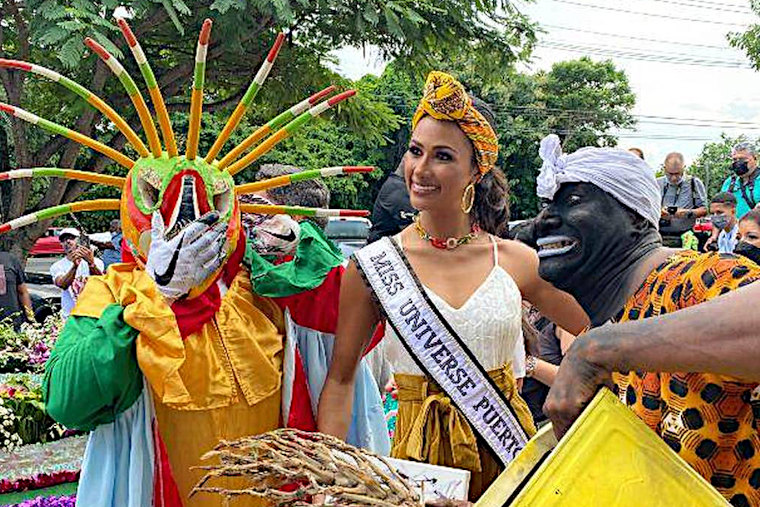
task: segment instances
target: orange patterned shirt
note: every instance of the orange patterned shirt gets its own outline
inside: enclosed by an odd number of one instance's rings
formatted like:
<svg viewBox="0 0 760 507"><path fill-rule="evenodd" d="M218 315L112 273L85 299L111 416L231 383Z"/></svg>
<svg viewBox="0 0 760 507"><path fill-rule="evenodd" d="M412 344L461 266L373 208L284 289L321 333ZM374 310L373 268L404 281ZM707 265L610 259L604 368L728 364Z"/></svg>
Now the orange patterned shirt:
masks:
<svg viewBox="0 0 760 507"><path fill-rule="evenodd" d="M760 506L760 390L757 383L720 375L697 373L663 373L631 372L627 375L615 375L617 392L621 400L625 403L675 451L735 506ZM632 321L673 312L705 301L760 279L760 267L747 259L729 254L701 254L684 250L673 256L651 273L641 287L628 301L615 320L619 322Z"/></svg>

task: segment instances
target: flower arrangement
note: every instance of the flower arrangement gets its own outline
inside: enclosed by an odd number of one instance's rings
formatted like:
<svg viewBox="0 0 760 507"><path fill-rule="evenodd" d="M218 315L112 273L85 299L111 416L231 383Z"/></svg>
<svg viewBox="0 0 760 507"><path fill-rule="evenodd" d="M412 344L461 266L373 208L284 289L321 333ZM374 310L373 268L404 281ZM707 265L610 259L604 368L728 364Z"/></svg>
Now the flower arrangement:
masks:
<svg viewBox="0 0 760 507"><path fill-rule="evenodd" d="M29 374L8 374L0 376L0 450L9 451L23 444L46 442L57 440L68 434L67 430L50 418L46 411L42 398L41 379L39 375Z"/></svg>
<svg viewBox="0 0 760 507"><path fill-rule="evenodd" d="M63 496L59 497L55 496L51 497L38 497L34 499L25 501L17 506L20 507L75 507L75 495L71 496Z"/></svg>
<svg viewBox="0 0 760 507"><path fill-rule="evenodd" d="M8 319L0 321L0 373L29 372L42 372L53 345L57 339L63 324L60 314L47 318L44 323L23 323L18 331L14 329L12 321Z"/></svg>

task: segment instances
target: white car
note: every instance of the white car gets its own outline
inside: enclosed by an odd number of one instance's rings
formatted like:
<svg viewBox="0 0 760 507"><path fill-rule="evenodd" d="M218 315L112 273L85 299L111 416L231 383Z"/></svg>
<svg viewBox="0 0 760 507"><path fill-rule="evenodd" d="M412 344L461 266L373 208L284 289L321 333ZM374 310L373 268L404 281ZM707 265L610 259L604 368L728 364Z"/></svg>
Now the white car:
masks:
<svg viewBox="0 0 760 507"><path fill-rule="evenodd" d="M370 219L361 217L330 217L325 230L327 237L333 241L339 247L345 258L348 258L355 251L366 245L367 239L371 225Z"/></svg>

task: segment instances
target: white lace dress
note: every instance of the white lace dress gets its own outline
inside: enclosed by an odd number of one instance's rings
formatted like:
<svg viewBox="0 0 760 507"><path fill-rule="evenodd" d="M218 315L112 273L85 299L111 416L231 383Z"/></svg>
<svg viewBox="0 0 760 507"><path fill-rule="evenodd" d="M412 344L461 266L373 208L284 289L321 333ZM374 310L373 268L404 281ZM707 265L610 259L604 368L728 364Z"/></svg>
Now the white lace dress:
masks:
<svg viewBox="0 0 760 507"><path fill-rule="evenodd" d="M460 308L453 308L444 300L427 287L425 289L432 302L478 359L486 371L495 369L511 362L515 378L525 377L525 352L522 329L522 297L518 287L512 278L498 263L498 245L492 236L494 266L485 280ZM417 375L424 375L391 327L387 325L385 337L381 344L385 357L394 373ZM400 236L393 237L402 248Z"/></svg>

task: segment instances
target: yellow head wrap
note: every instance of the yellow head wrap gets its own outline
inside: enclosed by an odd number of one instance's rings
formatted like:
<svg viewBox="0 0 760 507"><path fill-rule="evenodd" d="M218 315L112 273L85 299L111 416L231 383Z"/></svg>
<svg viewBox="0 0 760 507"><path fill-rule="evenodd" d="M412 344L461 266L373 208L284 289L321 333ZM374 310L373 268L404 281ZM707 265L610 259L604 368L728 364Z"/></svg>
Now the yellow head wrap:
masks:
<svg viewBox="0 0 760 507"><path fill-rule="evenodd" d="M433 71L428 75L423 92L423 96L412 119L413 130L421 118L427 115L439 120L455 121L463 132L472 142L479 171L482 176L492 170L495 165L498 155L498 140L495 132L487 120L472 104L472 100L460 83L450 75L439 71Z"/></svg>

